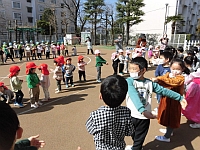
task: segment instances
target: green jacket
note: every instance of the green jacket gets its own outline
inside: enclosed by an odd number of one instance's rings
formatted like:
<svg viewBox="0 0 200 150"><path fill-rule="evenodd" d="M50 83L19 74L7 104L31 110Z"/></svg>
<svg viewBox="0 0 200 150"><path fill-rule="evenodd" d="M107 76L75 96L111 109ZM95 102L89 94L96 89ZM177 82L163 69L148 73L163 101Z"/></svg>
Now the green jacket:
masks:
<svg viewBox="0 0 200 150"><path fill-rule="evenodd" d="M96 56L96 63L95 67L99 67L104 65L102 64L106 64L106 60L105 60L100 56Z"/></svg>
<svg viewBox="0 0 200 150"><path fill-rule="evenodd" d="M6 48L4 48L4 52L6 55L10 54L8 49Z"/></svg>
<svg viewBox="0 0 200 150"><path fill-rule="evenodd" d="M31 146L30 145L30 141L27 139L23 140L21 140L16 143L15 144L14 150L37 150L37 147Z"/></svg>
<svg viewBox="0 0 200 150"><path fill-rule="evenodd" d="M38 85L40 82L40 81L36 73L32 73L34 74L28 74L26 78L28 86L28 88L35 88L37 83Z"/></svg>

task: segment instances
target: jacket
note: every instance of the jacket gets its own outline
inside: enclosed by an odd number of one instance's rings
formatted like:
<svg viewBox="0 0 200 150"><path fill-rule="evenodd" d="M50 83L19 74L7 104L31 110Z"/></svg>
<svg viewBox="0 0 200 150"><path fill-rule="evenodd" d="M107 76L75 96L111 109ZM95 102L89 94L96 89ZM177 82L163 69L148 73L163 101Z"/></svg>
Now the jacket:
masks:
<svg viewBox="0 0 200 150"><path fill-rule="evenodd" d="M30 145L30 141L27 139L23 139L25 140L21 140L15 143L14 150L37 150L37 147L31 146Z"/></svg>
<svg viewBox="0 0 200 150"><path fill-rule="evenodd" d="M28 74L26 78L27 82L28 88L35 88L37 83L38 85L40 83L40 79L38 77L36 73L32 73L34 74Z"/></svg>
<svg viewBox="0 0 200 150"><path fill-rule="evenodd" d="M96 63L95 67L99 67L104 65L102 64L106 64L106 60L105 60L100 56L96 56Z"/></svg>

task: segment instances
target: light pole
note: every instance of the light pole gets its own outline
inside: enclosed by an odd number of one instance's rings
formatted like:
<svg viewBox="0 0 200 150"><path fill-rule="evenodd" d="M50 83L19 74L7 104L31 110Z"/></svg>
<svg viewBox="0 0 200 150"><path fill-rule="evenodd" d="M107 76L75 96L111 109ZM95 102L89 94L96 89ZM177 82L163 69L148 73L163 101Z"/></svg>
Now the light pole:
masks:
<svg viewBox="0 0 200 150"><path fill-rule="evenodd" d="M108 18L108 12L106 10L106 31L105 35L106 33L105 38L105 45L107 45L107 40L108 36L107 38L108 33L107 30Z"/></svg>
<svg viewBox="0 0 200 150"><path fill-rule="evenodd" d="M170 4L166 3L165 5L166 5L165 18L164 24L163 37L167 32L167 26L166 22L168 10L168 5Z"/></svg>
<svg viewBox="0 0 200 150"><path fill-rule="evenodd" d="M179 2L179 0L177 0L175 14L175 16L178 16ZM175 24L175 28L173 38L173 45L174 47L175 37L177 28L176 27L176 21Z"/></svg>

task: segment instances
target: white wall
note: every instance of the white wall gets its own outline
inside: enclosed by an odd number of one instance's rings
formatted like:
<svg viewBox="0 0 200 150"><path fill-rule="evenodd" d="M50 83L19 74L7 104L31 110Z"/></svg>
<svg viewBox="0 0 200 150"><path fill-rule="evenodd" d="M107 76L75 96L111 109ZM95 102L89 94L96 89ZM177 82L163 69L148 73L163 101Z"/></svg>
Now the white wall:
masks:
<svg viewBox="0 0 200 150"><path fill-rule="evenodd" d="M145 16L142 17L144 21L137 25L135 25L131 27L131 32L129 32L133 35L137 33L141 33L158 34L163 34L164 25L165 11L165 4L168 3L170 7L169 8L169 16L171 16L175 15L176 4L176 0L144 0L145 6L143 9L144 13L145 11ZM166 26L168 27L167 32L169 38L171 35L171 25L170 23Z"/></svg>

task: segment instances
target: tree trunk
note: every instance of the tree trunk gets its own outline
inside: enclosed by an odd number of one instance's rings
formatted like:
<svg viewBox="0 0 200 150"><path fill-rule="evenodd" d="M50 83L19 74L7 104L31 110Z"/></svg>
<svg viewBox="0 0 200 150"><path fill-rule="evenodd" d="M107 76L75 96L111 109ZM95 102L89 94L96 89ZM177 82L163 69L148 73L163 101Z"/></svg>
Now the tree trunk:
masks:
<svg viewBox="0 0 200 150"><path fill-rule="evenodd" d="M97 21L97 13L95 13L94 22L94 45L96 45L96 35Z"/></svg>
<svg viewBox="0 0 200 150"><path fill-rule="evenodd" d="M129 42L129 30L130 26L129 21L127 21L126 26L126 46L128 46Z"/></svg>

